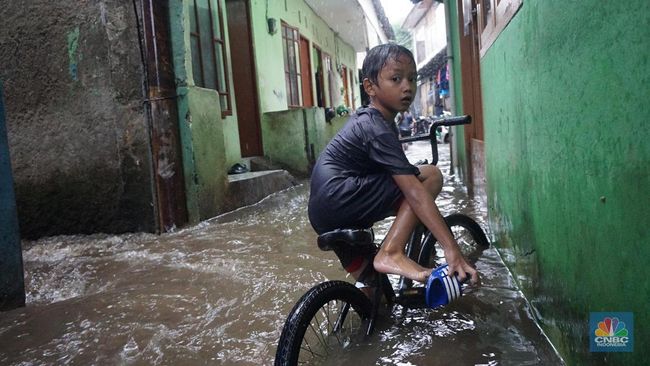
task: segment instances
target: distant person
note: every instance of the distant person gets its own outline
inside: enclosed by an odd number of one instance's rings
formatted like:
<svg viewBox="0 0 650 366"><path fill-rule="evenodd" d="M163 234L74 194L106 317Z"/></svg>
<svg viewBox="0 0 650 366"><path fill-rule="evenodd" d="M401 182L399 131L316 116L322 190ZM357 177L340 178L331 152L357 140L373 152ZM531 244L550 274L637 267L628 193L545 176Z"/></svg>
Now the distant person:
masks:
<svg viewBox="0 0 650 366"><path fill-rule="evenodd" d="M405 111L399 120L398 124L399 134L402 138L411 136L413 129L413 118L409 111ZM410 143L403 143L402 146L403 150L407 150Z"/></svg>
<svg viewBox="0 0 650 366"><path fill-rule="evenodd" d="M319 157L312 171L308 212L310 223L318 234L344 228L370 228L376 222L390 216L396 217L372 263L368 263L366 253L359 253L359 248L350 246L334 250L344 268L358 280L367 266L372 264L377 272L401 275L416 281L426 282L433 269L421 266L404 255L404 249L409 236L419 222L423 223L442 244L450 275L457 273L461 281L470 276L473 283L478 283L478 273L464 258L457 243L446 225L434 200L442 188L443 178L439 169L432 165L413 166L409 163L400 144L394 122L397 113L407 111L415 96L417 72L412 53L404 47L390 43L377 46L368 52L362 68L363 87L370 99L369 107L360 108L350 117L345 125L329 143Z"/></svg>

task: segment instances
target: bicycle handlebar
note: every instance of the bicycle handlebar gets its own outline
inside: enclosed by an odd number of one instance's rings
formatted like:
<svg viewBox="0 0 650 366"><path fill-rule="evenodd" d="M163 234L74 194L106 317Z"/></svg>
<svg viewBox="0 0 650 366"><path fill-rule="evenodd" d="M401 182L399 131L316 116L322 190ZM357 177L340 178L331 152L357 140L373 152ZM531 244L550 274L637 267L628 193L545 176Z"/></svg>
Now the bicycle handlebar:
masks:
<svg viewBox="0 0 650 366"><path fill-rule="evenodd" d="M409 142L428 140L436 137L435 136L436 128L440 126L451 126L469 124L471 123L471 115L465 115L461 116L447 117L439 119L433 121L431 125L428 133L398 139L399 141L404 143Z"/></svg>
<svg viewBox="0 0 650 366"><path fill-rule="evenodd" d="M432 126L452 126L457 125L470 124L471 122L471 116L469 115L465 115L461 116L447 117L440 119L434 120L432 124Z"/></svg>
<svg viewBox="0 0 650 366"><path fill-rule="evenodd" d="M471 122L471 115L465 115L461 116L447 117L434 120L431 125L428 133L398 139L402 143L418 141L429 140L431 144L432 150L432 164L436 165L438 161L438 154L436 136L436 131L437 127L442 126L450 126L470 124Z"/></svg>

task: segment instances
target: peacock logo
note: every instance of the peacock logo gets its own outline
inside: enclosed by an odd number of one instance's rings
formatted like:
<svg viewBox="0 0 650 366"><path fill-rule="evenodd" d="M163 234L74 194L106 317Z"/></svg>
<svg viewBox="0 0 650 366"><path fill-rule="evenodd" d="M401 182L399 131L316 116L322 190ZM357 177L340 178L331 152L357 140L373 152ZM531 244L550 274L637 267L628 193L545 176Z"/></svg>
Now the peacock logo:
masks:
<svg viewBox="0 0 650 366"><path fill-rule="evenodd" d="M605 317L602 321L598 322L598 325L594 332L595 336L594 340L597 346L602 347L626 347L629 340L628 333L625 322L620 321L618 317Z"/></svg>
<svg viewBox="0 0 650 366"><path fill-rule="evenodd" d="M590 345L589 347L591 352L633 352L634 346L634 317L632 312L590 312L589 319L589 331Z"/></svg>
<svg viewBox="0 0 650 366"><path fill-rule="evenodd" d="M628 337L628 331L625 326L625 323L621 321L616 317L611 318L607 317L603 321L598 322L598 327L595 331L595 337Z"/></svg>

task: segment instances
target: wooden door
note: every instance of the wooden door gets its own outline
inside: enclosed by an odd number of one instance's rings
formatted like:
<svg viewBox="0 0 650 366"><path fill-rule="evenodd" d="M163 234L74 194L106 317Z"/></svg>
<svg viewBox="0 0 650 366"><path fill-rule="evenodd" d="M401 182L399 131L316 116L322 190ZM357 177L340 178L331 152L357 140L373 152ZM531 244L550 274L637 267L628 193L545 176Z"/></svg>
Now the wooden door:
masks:
<svg viewBox="0 0 650 366"><path fill-rule="evenodd" d="M468 174L468 189L474 194L485 195L485 191L484 136L484 131L480 77L480 50L479 41L480 37L475 9L477 0L457 0L458 10L458 19L460 38L463 113L473 116L471 125L465 127L465 152L470 165L467 170Z"/></svg>
<svg viewBox="0 0 650 366"><path fill-rule="evenodd" d="M313 102L312 81L311 76L311 62L309 42L307 39L301 36L300 39L300 73L301 77L302 99L302 105L305 107L311 107L314 105Z"/></svg>
<svg viewBox="0 0 650 366"><path fill-rule="evenodd" d="M227 18L233 74L233 80L237 112L240 147L242 157L263 156L262 140L256 80L256 74L250 24L250 7L249 0L226 0Z"/></svg>

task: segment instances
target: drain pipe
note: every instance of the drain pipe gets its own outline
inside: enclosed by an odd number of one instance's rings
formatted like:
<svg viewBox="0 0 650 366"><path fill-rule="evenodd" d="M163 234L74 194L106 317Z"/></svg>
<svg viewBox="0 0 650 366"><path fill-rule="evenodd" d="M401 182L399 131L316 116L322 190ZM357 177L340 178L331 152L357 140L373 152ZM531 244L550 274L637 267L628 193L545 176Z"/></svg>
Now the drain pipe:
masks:
<svg viewBox="0 0 650 366"><path fill-rule="evenodd" d="M147 114L149 121L151 149L153 163L155 194L157 202L157 213L159 230L166 232L185 225L188 221L182 159L176 95L175 76L173 69L168 23L168 1L140 0L142 19L142 43L146 93L147 97L145 101Z"/></svg>
<svg viewBox="0 0 650 366"><path fill-rule="evenodd" d="M454 83L454 68L449 66L449 62L453 62L454 58L452 41L451 36L451 16L449 2L454 0L444 0L443 5L445 10L446 28L447 51L446 62L449 72L449 76L448 80L449 84L450 102L450 110L453 116L459 115L456 109L455 97L456 98ZM450 170L449 174L451 175L455 174L455 167L454 165L457 158L457 147L454 139L458 126L450 126L451 135L449 139L450 149Z"/></svg>

